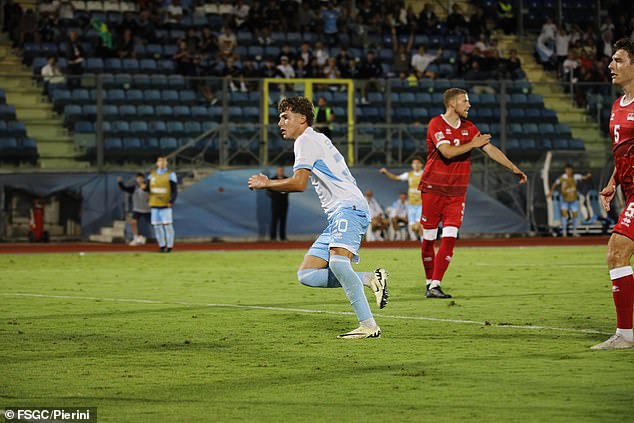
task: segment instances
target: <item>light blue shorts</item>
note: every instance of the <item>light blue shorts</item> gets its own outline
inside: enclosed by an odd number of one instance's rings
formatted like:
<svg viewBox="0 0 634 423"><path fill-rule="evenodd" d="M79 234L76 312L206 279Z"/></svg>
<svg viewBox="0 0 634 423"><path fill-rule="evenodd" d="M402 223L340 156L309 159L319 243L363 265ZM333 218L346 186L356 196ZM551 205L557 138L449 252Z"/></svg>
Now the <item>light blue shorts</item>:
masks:
<svg viewBox="0 0 634 423"><path fill-rule="evenodd" d="M422 205L409 205L408 208L408 225L412 225L420 222L422 211Z"/></svg>
<svg viewBox="0 0 634 423"><path fill-rule="evenodd" d="M172 224L173 220L172 215L172 208L151 208L151 224L153 225L168 224Z"/></svg>
<svg viewBox="0 0 634 423"><path fill-rule="evenodd" d="M569 202L562 202L560 206L562 210L567 210L572 213L577 213L578 215L580 208L580 203L577 199L577 201Z"/></svg>
<svg viewBox="0 0 634 423"><path fill-rule="evenodd" d="M330 252L330 248L337 247L344 248L354 254L351 262L358 263L359 261L358 252L361 240L366 231L370 221L369 216L367 212L349 208L340 208L329 219L329 225L311 246L306 255L311 255L329 262Z"/></svg>

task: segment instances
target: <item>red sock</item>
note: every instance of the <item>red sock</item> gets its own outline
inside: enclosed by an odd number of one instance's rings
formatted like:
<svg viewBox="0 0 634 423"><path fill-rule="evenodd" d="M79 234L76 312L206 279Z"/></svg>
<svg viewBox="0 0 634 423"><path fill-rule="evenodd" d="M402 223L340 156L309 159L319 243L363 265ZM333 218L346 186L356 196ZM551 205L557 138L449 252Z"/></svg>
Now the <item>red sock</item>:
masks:
<svg viewBox="0 0 634 423"><path fill-rule="evenodd" d="M422 263L425 271L426 279L431 280L433 276L434 270L435 252L434 247L435 241L423 239L421 249L421 253Z"/></svg>
<svg viewBox="0 0 634 423"><path fill-rule="evenodd" d="M435 262L432 280L442 281L444 275L449 265L453 255L453 251L456 240L455 237L443 237L435 259Z"/></svg>
<svg viewBox="0 0 634 423"><path fill-rule="evenodd" d="M612 287L613 295L617 316L617 328L622 329L633 329L634 297L634 277L632 274L632 268L628 266L616 269L610 271L613 286Z"/></svg>

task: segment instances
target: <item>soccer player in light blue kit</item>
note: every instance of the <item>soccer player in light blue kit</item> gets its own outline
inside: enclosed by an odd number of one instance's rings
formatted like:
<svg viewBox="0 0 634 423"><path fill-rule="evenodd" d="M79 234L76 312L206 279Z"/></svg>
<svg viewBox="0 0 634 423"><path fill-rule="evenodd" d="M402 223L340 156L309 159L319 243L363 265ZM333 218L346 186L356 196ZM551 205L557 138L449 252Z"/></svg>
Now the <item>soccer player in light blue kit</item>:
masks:
<svg viewBox="0 0 634 423"><path fill-rule="evenodd" d="M263 174L250 176L248 183L249 189L263 189L288 192L302 192L306 188L309 178L319 197L322 206L328 218L328 226L307 252L298 272L298 278L301 283L310 287L331 288L343 287L359 321L359 327L337 337L347 339L378 338L382 332L374 319L363 290L364 285L373 290L378 308L383 308L388 301L387 270L379 268L372 272L355 273L350 261L357 263L360 243L370 221L368 204L350 172L343 157L328 137L315 131L311 126L314 121L314 107L311 101L305 97L289 97L281 100L278 108L280 119L278 124L283 138L294 140L295 161L292 176L285 179L271 180Z"/></svg>
<svg viewBox="0 0 634 423"><path fill-rule="evenodd" d="M159 252L171 252L174 244L174 232L172 214L172 208L177 196L177 185L178 183L176 174L167 168L167 159L164 155L157 158L157 169L152 171L148 176L143 188L149 191L149 205L151 209L151 223L154 228L155 234L160 248Z"/></svg>

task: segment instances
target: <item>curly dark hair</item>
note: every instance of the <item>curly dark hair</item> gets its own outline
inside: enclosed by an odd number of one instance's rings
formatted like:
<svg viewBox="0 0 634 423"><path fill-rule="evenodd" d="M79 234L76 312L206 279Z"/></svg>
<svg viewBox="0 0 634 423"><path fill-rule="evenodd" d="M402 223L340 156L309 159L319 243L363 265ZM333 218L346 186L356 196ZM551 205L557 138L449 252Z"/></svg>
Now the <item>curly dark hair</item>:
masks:
<svg viewBox="0 0 634 423"><path fill-rule="evenodd" d="M287 111L300 114L305 116L308 126L312 126L314 121L314 115L315 115L313 103L307 98L303 96L295 96L293 97L283 98L279 103L278 107L278 111L281 113Z"/></svg>
<svg viewBox="0 0 634 423"><path fill-rule="evenodd" d="M634 63L634 41L628 38L623 38L619 40L614 44L614 52L618 51L619 50L623 50L627 52L631 63Z"/></svg>

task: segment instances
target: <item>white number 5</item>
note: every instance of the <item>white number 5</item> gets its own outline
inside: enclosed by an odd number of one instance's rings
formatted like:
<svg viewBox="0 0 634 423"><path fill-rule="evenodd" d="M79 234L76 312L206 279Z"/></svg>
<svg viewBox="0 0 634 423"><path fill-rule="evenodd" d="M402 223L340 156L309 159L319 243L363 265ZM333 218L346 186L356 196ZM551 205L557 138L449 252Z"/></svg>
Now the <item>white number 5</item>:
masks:
<svg viewBox="0 0 634 423"><path fill-rule="evenodd" d="M616 145L619 141L619 133L620 125L615 125L614 128L614 142Z"/></svg>

